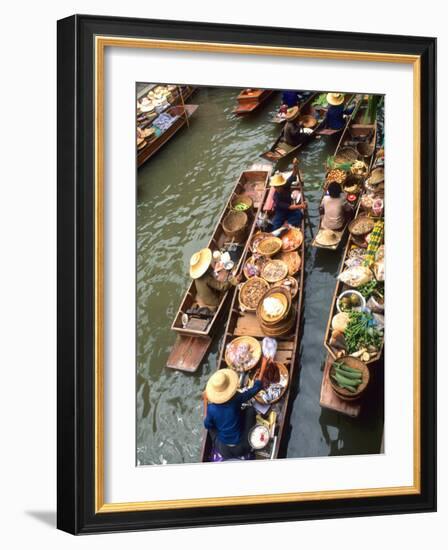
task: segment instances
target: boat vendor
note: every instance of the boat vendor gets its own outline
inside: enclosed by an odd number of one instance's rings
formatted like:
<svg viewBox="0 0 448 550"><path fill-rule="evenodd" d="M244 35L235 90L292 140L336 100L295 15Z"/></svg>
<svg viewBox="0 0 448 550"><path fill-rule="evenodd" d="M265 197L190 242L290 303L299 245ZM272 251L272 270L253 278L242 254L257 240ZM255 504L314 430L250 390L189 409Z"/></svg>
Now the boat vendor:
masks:
<svg viewBox="0 0 448 550"><path fill-rule="evenodd" d="M303 216L303 212L307 207L306 201L302 201L302 196L300 190L300 202L296 202L292 195L291 186L294 182L298 181L300 188L303 184L298 167L298 160L294 159L292 174L286 180L282 173L277 173L270 179L270 184L275 190L273 201L274 216L272 220L273 231L283 226L290 225L299 227L302 221Z"/></svg>
<svg viewBox="0 0 448 550"><path fill-rule="evenodd" d="M204 394L204 427L208 429L213 442L213 447L225 459L236 459L247 455L251 450L248 439L248 435L256 420L256 410L250 405L243 410L241 406L257 394L262 388L261 378L264 373L260 374L252 387L242 392L238 392L239 378L237 372L229 367L216 371L208 380Z"/></svg>
<svg viewBox="0 0 448 550"><path fill-rule="evenodd" d="M347 222L353 215L353 210L349 203L346 201L345 196L339 183L335 182L331 182L328 187L327 191L328 193L323 198L320 207L320 213L322 216L321 227L325 229L335 230L339 230L343 228Z"/></svg>
<svg viewBox="0 0 448 550"><path fill-rule="evenodd" d="M295 146L299 145L302 141L304 136L301 125L299 119L300 110L298 106L290 107L286 112L285 118L286 122L284 127L282 136L284 141L291 146Z"/></svg>
<svg viewBox="0 0 448 550"><path fill-rule="evenodd" d="M239 281L238 277L234 277L233 275L229 275L226 280L222 281L216 277L212 266L213 257L212 252L209 248L205 248L192 255L190 262L190 276L194 279L195 283L198 301L203 305L211 309L216 308L219 304L224 293L231 287L237 285Z"/></svg>
<svg viewBox="0 0 448 550"><path fill-rule="evenodd" d="M299 101L299 93L298 91L290 90L286 90L282 92L282 104L287 106L287 108L290 108L298 105Z"/></svg>
<svg viewBox="0 0 448 550"><path fill-rule="evenodd" d="M345 109L344 106L345 96L341 93L328 93L326 97L329 106L326 114L325 123L326 128L334 130L339 130L343 128L345 124L344 116L352 112L353 108L349 109Z"/></svg>

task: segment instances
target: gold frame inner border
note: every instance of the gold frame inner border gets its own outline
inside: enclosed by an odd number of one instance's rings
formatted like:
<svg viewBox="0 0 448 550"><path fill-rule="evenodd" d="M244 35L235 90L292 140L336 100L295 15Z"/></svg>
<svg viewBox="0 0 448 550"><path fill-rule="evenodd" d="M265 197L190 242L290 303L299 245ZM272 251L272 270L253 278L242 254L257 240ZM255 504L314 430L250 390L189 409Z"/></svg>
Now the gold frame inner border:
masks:
<svg viewBox="0 0 448 550"><path fill-rule="evenodd" d="M421 154L420 139L420 116L421 64L419 55L410 55L285 47L259 46L247 44L234 44L168 40L127 38L112 36L95 36L95 62L95 354L95 473L95 513L104 513L252 504L307 501L420 494L421 466L420 447L421 436L420 413L420 268L420 158ZM153 501L110 503L104 502L104 286L104 128L104 60L106 47L157 49L239 54L373 62L402 63L413 65L413 184L414 249L413 282L414 313L413 386L413 456L414 460L413 475L413 485L409 486L273 494Z"/></svg>

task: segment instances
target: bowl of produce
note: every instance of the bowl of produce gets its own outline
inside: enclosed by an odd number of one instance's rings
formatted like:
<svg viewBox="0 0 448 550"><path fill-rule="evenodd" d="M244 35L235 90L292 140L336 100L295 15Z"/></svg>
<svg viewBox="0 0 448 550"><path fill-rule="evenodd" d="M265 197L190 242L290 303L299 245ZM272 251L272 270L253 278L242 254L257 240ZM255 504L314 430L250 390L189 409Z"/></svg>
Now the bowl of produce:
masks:
<svg viewBox="0 0 448 550"><path fill-rule="evenodd" d="M364 161L358 160L353 163L350 169L351 173L358 176L363 176L368 172L368 168L366 163Z"/></svg>
<svg viewBox="0 0 448 550"><path fill-rule="evenodd" d="M236 211L247 211L251 209L253 205L253 201L251 197L248 195L236 195L231 202L231 208Z"/></svg>
<svg viewBox="0 0 448 550"><path fill-rule="evenodd" d="M267 257L257 255L253 255L248 258L245 263L243 267L243 272L246 278L248 279L255 276L260 276L263 266L267 263L268 259Z"/></svg>
<svg viewBox="0 0 448 550"><path fill-rule="evenodd" d="M292 298L293 298L297 295L299 288L299 284L296 278L290 276L286 277L286 278L271 285L271 288L280 287L287 289L290 293Z"/></svg>
<svg viewBox="0 0 448 550"><path fill-rule="evenodd" d="M261 242L265 239L273 236L269 233L260 231L253 235L250 245L250 249L253 253L257 253L257 248L260 242Z"/></svg>
<svg viewBox="0 0 448 550"><path fill-rule="evenodd" d="M256 276L253 276L246 281L241 287L239 293L239 302L242 310L249 311L255 311L264 294L269 290L270 286L268 282L261 278Z"/></svg>
<svg viewBox="0 0 448 550"><path fill-rule="evenodd" d="M232 368L239 372L248 371L257 365L262 355L261 343L256 339L250 336L241 336L233 340L226 346L225 357L225 361L229 368Z"/></svg>
<svg viewBox="0 0 448 550"><path fill-rule="evenodd" d="M345 400L351 400L358 399L368 386L370 377L369 370L366 364L356 358L345 356L334 361L330 368L329 374L329 378L332 390L341 398Z"/></svg>
<svg viewBox="0 0 448 550"><path fill-rule="evenodd" d="M262 255L271 257L280 251L282 247L283 243L282 239L277 237L271 236L260 241L257 246L257 252Z"/></svg>
<svg viewBox="0 0 448 550"><path fill-rule="evenodd" d="M339 313L343 312L356 311L361 311L366 305L365 299L360 292L353 290L347 290L342 292L338 298L336 304L337 309Z"/></svg>
<svg viewBox="0 0 448 550"><path fill-rule="evenodd" d="M262 381L262 389L256 394L255 399L262 404L272 404L278 402L282 397L286 391L289 381L289 373L287 368L284 364L277 362L271 362L266 368ZM257 368L253 378L256 379L261 369Z"/></svg>
<svg viewBox="0 0 448 550"><path fill-rule="evenodd" d="M266 292L260 301L257 308L257 315L261 320L263 324L275 324L284 319L288 314L291 304L291 296L288 291L280 287L276 287Z"/></svg>
<svg viewBox="0 0 448 550"><path fill-rule="evenodd" d="M349 225L349 231L352 235L359 236L365 235L371 231L372 231L375 223L373 219L367 216L359 216L352 221Z"/></svg>
<svg viewBox="0 0 448 550"><path fill-rule="evenodd" d="M301 229L295 227L291 227L281 235L282 246L282 250L287 252L292 251L298 249L301 245L303 241L303 234Z"/></svg>
<svg viewBox="0 0 448 550"><path fill-rule="evenodd" d="M382 349L384 336L383 329L378 323L372 313L365 311L358 312L356 311L350 311L348 314L348 322L344 331L345 346L346 354L365 362L369 362L374 360L379 357Z"/></svg>
<svg viewBox="0 0 448 550"><path fill-rule="evenodd" d="M299 271L302 262L300 254L296 251L283 251L279 254L278 259L286 264L288 268L288 275L293 276Z"/></svg>
<svg viewBox="0 0 448 550"><path fill-rule="evenodd" d="M261 277L267 281L271 283L275 283L285 278L288 274L288 265L284 261L278 260L269 260L262 266L261 271Z"/></svg>
<svg viewBox="0 0 448 550"><path fill-rule="evenodd" d="M340 184L343 185L347 178L347 174L346 171L341 169L336 168L329 170L329 171L326 176L326 182L327 184L335 182Z"/></svg>

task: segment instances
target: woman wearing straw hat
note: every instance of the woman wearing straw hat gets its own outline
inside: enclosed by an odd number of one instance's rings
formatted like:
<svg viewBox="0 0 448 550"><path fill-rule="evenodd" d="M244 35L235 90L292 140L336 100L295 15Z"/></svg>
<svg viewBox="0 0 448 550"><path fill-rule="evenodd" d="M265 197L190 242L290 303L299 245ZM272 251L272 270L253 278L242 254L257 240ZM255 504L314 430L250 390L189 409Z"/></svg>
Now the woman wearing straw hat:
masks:
<svg viewBox="0 0 448 550"><path fill-rule="evenodd" d="M344 127L345 123L344 115L349 114L353 109L345 110L344 105L345 97L343 93L328 93L326 97L329 107L326 114L325 123L326 128L334 130L339 130Z"/></svg>
<svg viewBox="0 0 448 550"><path fill-rule="evenodd" d="M300 178L300 173L298 169L298 160L294 159L292 175L287 179L280 173L276 173L270 180L270 186L275 189L273 200L274 216L271 222L274 231L285 225L291 225L296 227L300 226L303 216L303 212L307 207L306 201L301 200L297 203L292 197L291 190L291 184L298 179L301 186L303 183Z"/></svg>
<svg viewBox="0 0 448 550"><path fill-rule="evenodd" d="M238 277L230 276L227 281L218 281L214 275L212 267L212 252L209 248L205 248L192 255L190 262L190 276L194 279L195 283L198 300L204 305L212 309L217 307L221 300L223 293L227 291L230 287L238 285Z"/></svg>
<svg viewBox="0 0 448 550"><path fill-rule="evenodd" d="M246 407L243 412L241 406L257 394L262 388L261 379L264 373L260 373L252 388L242 392L238 391L239 380L237 372L229 368L217 370L208 380L204 394L204 411L205 415L204 424L205 428L209 430L213 443L213 448L225 459L239 458L248 454L251 450L248 439L248 435L255 422L256 412L253 407Z"/></svg>
<svg viewBox="0 0 448 550"><path fill-rule="evenodd" d="M285 117L286 122L283 131L283 139L287 144L291 146L295 146L299 145L302 141L303 137L302 128L299 119L300 110L298 106L295 106L287 109Z"/></svg>

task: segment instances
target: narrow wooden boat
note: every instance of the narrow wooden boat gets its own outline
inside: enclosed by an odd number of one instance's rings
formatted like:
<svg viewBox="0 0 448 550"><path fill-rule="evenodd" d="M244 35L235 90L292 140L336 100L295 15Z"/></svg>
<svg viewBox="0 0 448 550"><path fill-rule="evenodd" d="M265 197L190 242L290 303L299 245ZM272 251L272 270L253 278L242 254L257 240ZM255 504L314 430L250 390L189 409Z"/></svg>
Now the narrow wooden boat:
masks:
<svg viewBox="0 0 448 550"><path fill-rule="evenodd" d="M278 110L276 114L272 117L271 122L275 124L283 125L284 124L286 120L284 116L281 116L279 110ZM313 96L316 97L316 94L311 94L310 96L306 97L301 101L299 103L299 108L302 109L305 104L306 103L307 103L311 96L311 95L315 95Z"/></svg>
<svg viewBox="0 0 448 550"><path fill-rule="evenodd" d="M269 99L274 92L274 90L262 89L248 88L241 91L237 97L237 105L233 112L237 116L242 116L247 115L258 109L262 105Z"/></svg>
<svg viewBox="0 0 448 550"><path fill-rule="evenodd" d="M171 91L172 98L169 102L170 106L172 106L185 103L190 97L198 88L190 85L183 85L181 86L176 86L174 90ZM147 85L143 88L137 93L137 99L140 100L145 96L152 90L158 86L158 84L151 84L153 83Z"/></svg>
<svg viewBox="0 0 448 550"><path fill-rule="evenodd" d="M258 459L274 459L285 455L285 436L290 403L291 388L295 385L298 372L297 357L299 349L302 321L305 264L305 236L297 252L301 258L301 264L299 272L295 276L298 283L298 291L293 301L296 315L292 331L289 335L277 337L278 348L274 360L286 366L289 373L289 384L286 391L279 401L271 405L269 410L264 414L264 418L272 411L276 413L275 427L267 447L261 451L256 451L254 456ZM228 344L235 338L241 336L252 336L261 342L265 335L254 312L240 310L238 292L234 293L220 353L220 357L217 366L219 368L226 368L225 351ZM201 451L201 462L208 462L212 460L212 442L209 432L204 429ZM245 261L251 254L250 249L246 249L243 260ZM304 237L305 221L303 218L301 228Z"/></svg>
<svg viewBox="0 0 448 550"><path fill-rule="evenodd" d="M184 317L191 308L204 306L197 301L195 284L192 280L177 312L171 327L178 335L167 362L167 367L192 372L197 369L210 344L218 320L223 313L234 290L230 289L223 296L220 303L212 317L202 318L191 317L186 324L182 321ZM249 214L249 220L247 238L244 242L239 243L239 258L235 263L234 269L238 274L241 270L244 252L255 230L255 223L257 216L261 209L264 198L268 192L268 184L272 166L258 163L249 170L243 171L236 183L222 212L208 245L212 251L219 250L227 243L233 243L234 239L229 238L224 231L223 224L224 219L230 211L232 202L237 195L247 194L253 199L253 207Z"/></svg>
<svg viewBox="0 0 448 550"><path fill-rule="evenodd" d="M302 142L300 144L293 146L286 143L283 139L283 128L279 136L269 150L259 155L263 158L275 164L284 159L290 158L315 137L322 126L324 121L324 117L318 115L323 111L316 111L312 104L318 94L313 94L302 104L300 112L300 116L305 116L307 115L316 118L317 123L310 133L304 134Z"/></svg>
<svg viewBox="0 0 448 550"><path fill-rule="evenodd" d="M332 359L337 359L337 350L330 345L331 331L332 333L331 323L334 316L338 312L336 304L338 298L343 291L352 289L351 287L338 280L337 279L335 290L333 294L328 321L326 326L324 340L324 345ZM340 274L344 270L345 264L348 254L354 243L352 237L350 236L346 245L340 268ZM381 346L377 353L371 355L370 359L364 362L367 364L373 364L380 360L383 351L384 343L384 338ZM357 212L360 212L359 208Z"/></svg>
<svg viewBox="0 0 448 550"><path fill-rule="evenodd" d="M373 161L377 135L377 127L376 122L373 124L362 124L367 104L367 100L363 99L356 105L354 110L349 118L336 147L334 155L336 156L341 150L347 147L355 149L362 144L363 148L363 152L370 152L370 154L359 154L357 150L358 158L365 161L370 169ZM335 251L339 248L346 235L350 219L341 230L335 230L334 232L337 236L335 243L330 245L324 245L318 242L317 238L321 229L322 216L321 216L318 230L315 237L312 242L312 246L323 249ZM323 193L319 204L321 204L326 192L325 183ZM354 205L356 209L361 193L359 193L357 200Z"/></svg>
<svg viewBox="0 0 448 550"><path fill-rule="evenodd" d="M176 105L168 108L165 112L172 116L177 116L178 117L169 128L160 135L151 140L142 148L137 151L137 164L139 168L150 158L182 128L196 111L199 105L184 104L182 105Z"/></svg>

